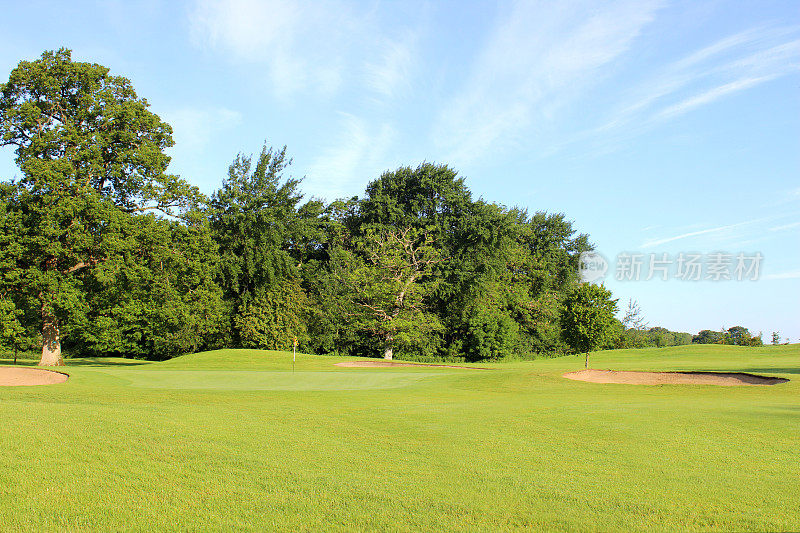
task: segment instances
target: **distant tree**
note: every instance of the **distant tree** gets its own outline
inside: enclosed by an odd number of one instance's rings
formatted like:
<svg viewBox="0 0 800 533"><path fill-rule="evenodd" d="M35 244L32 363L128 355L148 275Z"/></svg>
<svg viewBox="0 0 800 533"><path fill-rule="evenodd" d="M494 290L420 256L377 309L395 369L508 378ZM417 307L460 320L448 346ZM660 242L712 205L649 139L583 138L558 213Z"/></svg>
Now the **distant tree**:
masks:
<svg viewBox="0 0 800 533"><path fill-rule="evenodd" d="M748 344L750 346L763 346L763 332L759 332L759 333L760 334L751 336L751 337Z"/></svg>
<svg viewBox="0 0 800 533"><path fill-rule="evenodd" d="M728 329L727 333L730 344L741 346L751 346L753 338L748 329L741 326L736 326Z"/></svg>
<svg viewBox="0 0 800 533"><path fill-rule="evenodd" d="M653 327L648 330L648 335L652 342L656 347L661 347L673 345L672 334L670 331L665 328L661 327Z"/></svg>
<svg viewBox="0 0 800 533"><path fill-rule="evenodd" d="M773 333L772 331L772 341L771 341L773 345L779 345L781 340L781 339L780 335L778 331L774 331Z"/></svg>
<svg viewBox="0 0 800 533"><path fill-rule="evenodd" d="M611 292L603 286L585 283L575 288L566 298L562 315L562 324L565 339L575 352L585 353L585 368L588 368L589 352L608 344L614 332L615 316L617 309L617 300L611 298Z"/></svg>
<svg viewBox="0 0 800 533"><path fill-rule="evenodd" d="M109 75L109 69L96 64L72 62L70 50L45 51L39 60L21 62L10 74L8 82L0 85L0 146L16 146L16 161L23 175L9 198L7 209L17 220L14 239L22 252L12 268L19 281L11 298L27 312L34 309L39 313L43 342L41 365L62 365L61 337L64 321L82 321L81 287L86 272L100 264L118 258L123 250L133 242L125 237L136 213L155 209L170 214L201 199L198 190L176 177L164 174L170 159L163 151L172 145L171 128L148 109L147 100L138 97L128 79Z"/></svg>
<svg viewBox="0 0 800 533"><path fill-rule="evenodd" d="M637 330L644 330L647 326L647 322L644 317L640 306L636 300L629 299L625 314L622 323L625 328Z"/></svg>
<svg viewBox="0 0 800 533"><path fill-rule="evenodd" d="M214 271L219 258L205 218L194 212L195 221L188 224L151 215L138 216L131 232L132 245L117 260L102 262L82 276L82 312L67 324L68 332L64 342L65 348L89 356L122 356L151 359L163 359L208 348L219 347L223 338L226 310L223 304L221 291L214 281Z"/></svg>
<svg viewBox="0 0 800 533"><path fill-rule="evenodd" d="M724 335L718 331L710 330L701 330L697 335L693 336L692 343L699 344L722 344L724 339Z"/></svg>
<svg viewBox="0 0 800 533"><path fill-rule="evenodd" d="M681 332L672 332L673 337L675 346L686 345L691 344L693 336L689 333Z"/></svg>
<svg viewBox="0 0 800 533"><path fill-rule="evenodd" d="M442 259L432 270L438 284L429 301L429 309L438 316L443 326L439 356L472 360L539 353L551 355L569 350L561 334L559 318L565 296L577 284L577 262L581 252L591 249L587 236L578 233L564 215L540 212L530 215L522 209L510 209L478 199L473 199L464 179L446 165L424 163L415 168L403 167L386 173L370 183L346 227L357 237L363 237L368 228L386 230L411 227L432 237L432 246L441 253Z"/></svg>

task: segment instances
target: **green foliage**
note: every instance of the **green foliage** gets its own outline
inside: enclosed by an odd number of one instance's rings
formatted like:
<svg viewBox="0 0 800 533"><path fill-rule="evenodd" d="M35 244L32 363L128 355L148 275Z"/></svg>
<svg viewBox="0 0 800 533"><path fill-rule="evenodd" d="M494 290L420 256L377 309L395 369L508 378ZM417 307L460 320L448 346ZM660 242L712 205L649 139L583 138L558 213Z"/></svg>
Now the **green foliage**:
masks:
<svg viewBox="0 0 800 533"><path fill-rule="evenodd" d="M437 316L429 311L427 301L435 290L437 282L431 275L433 269L441 260L441 253L434 247L430 236L409 227L402 229L384 231L370 230L363 239L357 241L356 252L340 250L333 265L335 279L345 288L343 312L349 319L350 325L356 332L372 337L380 347L384 357L392 358L396 346L403 353L415 353L422 356L429 356L437 347L436 337L442 328Z"/></svg>
<svg viewBox="0 0 800 533"><path fill-rule="evenodd" d="M271 285L293 273L292 258L287 250L299 223L297 207L302 197L298 190L299 180L287 179L282 182L284 169L292 162L286 158L285 147L279 151L264 147L254 166L251 158L239 154L229 168L228 177L212 198L208 215L213 233L220 249L219 282L227 298L235 298L237 307L247 305L251 299L260 298Z"/></svg>
<svg viewBox="0 0 800 533"><path fill-rule="evenodd" d="M741 326L735 326L728 329L723 328L719 331L706 330L702 330L692 338L692 343L697 344L716 344L745 346L763 346L762 334L755 336L750 333L748 329ZM773 335L773 345L774 343L774 333Z"/></svg>
<svg viewBox="0 0 800 533"><path fill-rule="evenodd" d="M16 307L13 301L6 299L0 299L0 346L5 346L16 347L22 342L25 331L19 321L21 313Z"/></svg>
<svg viewBox="0 0 800 533"><path fill-rule="evenodd" d="M552 354L566 351L558 322L564 294L575 285L578 254L591 248L585 235L578 235L562 214L537 213L531 217L525 212L473 199L463 180L448 166L426 163L416 168L404 167L385 173L367 186L365 198L360 202L353 227L412 227L431 235L434 247L441 253L442 261L435 266L434 273L439 282L430 299L431 308L444 325L440 355L471 360L502 357L512 353L535 354Z"/></svg>
<svg viewBox="0 0 800 533"><path fill-rule="evenodd" d="M696 344L723 344L724 335L718 331L708 330L701 330L697 335L693 336L692 342Z"/></svg>
<svg viewBox="0 0 800 533"><path fill-rule="evenodd" d="M172 145L171 130L134 91L130 81L97 64L73 62L69 51L46 52L36 61L21 61L0 89L0 144L14 146L22 177L18 183L0 183L0 291L27 336L39 329L46 344L56 346L63 335L65 348L82 354L164 358L213 346L284 347L288 338L297 336L305 350L390 356L395 350L405 358L478 360L568 352L561 321L566 299L577 284L577 256L591 247L586 235L578 234L564 215L511 209L472 197L464 179L448 166L428 163L389 171L367 185L364 197L337 200L327 205L314 199L303 202L299 179L285 176L290 163L285 151L264 147L258 157L236 156L220 189L207 201L194 186L165 172L170 159L163 151Z"/></svg>
<svg viewBox="0 0 800 533"><path fill-rule="evenodd" d="M16 220L10 237L18 248L12 261L5 263L3 278L15 280L13 299L30 321L39 321L46 344L55 357L60 357L60 336L86 323L89 309L82 287L90 270L100 264L113 261L136 243L127 237L134 213L155 210L176 216L202 199L196 188L165 172L169 159L162 151L172 145L171 128L148 109L147 101L138 97L127 79L109 75L109 69L96 64L72 62L70 51L46 52L35 62L22 61L11 73L8 82L0 85L0 144L14 146L22 177L19 183L6 185L4 216Z"/></svg>
<svg viewBox="0 0 800 533"><path fill-rule="evenodd" d="M580 353L586 353L609 345L614 341L615 325L614 315L617 310L617 300L611 299L611 292L603 286L585 283L578 286L567 296L562 314L562 322L565 340L574 351Z"/></svg>
<svg viewBox="0 0 800 533"><path fill-rule="evenodd" d="M211 237L207 224L188 225L144 215L133 218L128 237L134 244L123 253L95 267L83 277L82 289L86 299L86 309L83 320L71 322L65 346L77 353L96 355L125 355L132 357L161 359L218 345L218 339L224 335L224 309L220 290L213 280L213 268L217 260L216 246Z"/></svg>
<svg viewBox="0 0 800 533"><path fill-rule="evenodd" d="M285 346L287 336L297 335L307 345L306 311L308 304L304 289L296 281L300 276L299 268L306 262L319 259L320 251L327 242L328 232L333 233L336 227L326 216L325 209L321 202L313 200L301 205L302 195L297 191L301 180L284 178L283 174L292 161L286 158L286 148L275 150L265 146L256 161L240 154L230 166L228 177L212 198L208 215L214 239L219 244L220 260L217 270L217 280L232 313L232 345L275 348ZM280 302L286 297L294 301L286 304Z"/></svg>
<svg viewBox="0 0 800 533"><path fill-rule="evenodd" d="M620 329L619 335L615 344L615 348L635 348L656 347L677 346L691 344L693 336L689 333L669 331L665 328L659 327L655 327L647 329Z"/></svg>
<svg viewBox="0 0 800 533"><path fill-rule="evenodd" d="M306 316L308 312L309 302L298 280L291 278L287 278L272 286L261 295L253 299L243 306L242 311L234 320L243 346L250 348L262 348L280 350L291 350L295 337L301 347L308 345L309 339L306 323Z"/></svg>

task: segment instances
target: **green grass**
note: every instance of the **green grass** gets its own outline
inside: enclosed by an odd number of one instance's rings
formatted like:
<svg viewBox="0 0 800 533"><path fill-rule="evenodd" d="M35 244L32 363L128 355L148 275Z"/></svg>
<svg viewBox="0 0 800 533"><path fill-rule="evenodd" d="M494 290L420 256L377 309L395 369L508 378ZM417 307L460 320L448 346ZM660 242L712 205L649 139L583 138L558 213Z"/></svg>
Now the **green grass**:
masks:
<svg viewBox="0 0 800 533"><path fill-rule="evenodd" d="M208 530L217 529L304 530L497 530L527 528L538 530L800 530L800 345L757 348L698 346L594 353L589 361L594 368L653 370L720 370L753 372L791 378L789 383L765 387L599 385L562 379L562 372L583 368L583 357L483 365L491 370L434 368L345 368L333 366L343 358L299 355L293 374L291 353L229 350L190 355L160 363L81 359L68 361L69 382L58 386L0 388L0 530Z"/></svg>

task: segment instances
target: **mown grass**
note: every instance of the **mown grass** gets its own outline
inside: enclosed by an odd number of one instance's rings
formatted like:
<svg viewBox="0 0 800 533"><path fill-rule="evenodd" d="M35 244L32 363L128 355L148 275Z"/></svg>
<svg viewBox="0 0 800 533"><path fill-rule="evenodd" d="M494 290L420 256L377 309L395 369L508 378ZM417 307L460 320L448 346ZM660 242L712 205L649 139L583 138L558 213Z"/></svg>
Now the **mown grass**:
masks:
<svg viewBox="0 0 800 533"><path fill-rule="evenodd" d="M562 372L583 368L583 357L483 365L491 370L434 368L345 368L333 366L344 358L299 355L293 374L291 353L226 350L186 356L161 363L89 359L69 361L70 381L59 386L0 388L0 530L186 530L235 529L306 530L502 530L524 528L543 530L800 530L800 345L757 348L698 346L595 353L589 361L594 368L654 370L721 370L754 372L791 378L789 383L766 387L663 386L600 385L562 379Z"/></svg>

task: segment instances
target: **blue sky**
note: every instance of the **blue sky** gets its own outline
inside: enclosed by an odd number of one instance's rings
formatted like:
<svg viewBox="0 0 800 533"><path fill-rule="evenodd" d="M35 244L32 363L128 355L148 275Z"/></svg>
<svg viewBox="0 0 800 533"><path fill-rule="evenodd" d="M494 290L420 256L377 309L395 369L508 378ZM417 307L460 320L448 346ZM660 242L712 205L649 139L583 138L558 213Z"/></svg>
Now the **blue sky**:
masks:
<svg viewBox="0 0 800 533"><path fill-rule="evenodd" d="M305 194L327 199L360 194L366 183L387 169L428 160L450 164L464 176L475 195L510 206L566 213L613 264L606 283L620 299L637 298L650 324L688 332L742 324L769 340L772 330L800 341L800 1L737 1L381 2L214 0L189 1L23 2L4 0L0 22L0 78L22 59L36 59L43 50L69 46L75 59L98 62L127 77L175 131L172 169L209 194L218 187L237 152L256 153L264 141L287 148L294 160L292 175L305 177ZM720 251L764 255L758 281L614 280L614 258L622 252L647 254L712 253ZM0 178L17 174L10 148L0 150Z"/></svg>

